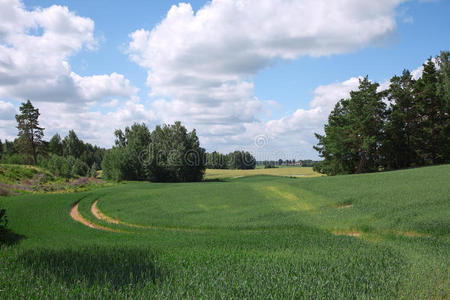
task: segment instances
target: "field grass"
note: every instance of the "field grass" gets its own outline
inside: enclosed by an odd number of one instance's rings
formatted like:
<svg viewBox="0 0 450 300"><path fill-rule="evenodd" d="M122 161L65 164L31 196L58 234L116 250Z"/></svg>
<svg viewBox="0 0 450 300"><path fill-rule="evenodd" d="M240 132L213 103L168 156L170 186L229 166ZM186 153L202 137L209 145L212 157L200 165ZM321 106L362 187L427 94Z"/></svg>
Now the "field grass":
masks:
<svg viewBox="0 0 450 300"><path fill-rule="evenodd" d="M279 168L272 168L266 169L262 168L258 168L250 170L211 169L207 169L205 175L205 179L214 179L233 178L237 178L246 176L263 175L281 176L294 177L311 177L324 176L321 174L313 171L313 168L309 167L281 167Z"/></svg>
<svg viewBox="0 0 450 300"><path fill-rule="evenodd" d="M449 297L450 247L450 165L391 172L349 176L310 178L292 178L268 176L255 176L200 183L167 184L131 182L88 192L57 195L27 195L0 199L0 207L6 208L12 232L16 235L17 244L0 248L0 298L160 298L238 298L271 299L309 298L322 299L385 299L389 298L444 299ZM71 219L68 213L77 201L81 215L92 222L121 232L106 232L87 227ZM95 200L100 212L122 222L115 224L96 219L90 210Z"/></svg>

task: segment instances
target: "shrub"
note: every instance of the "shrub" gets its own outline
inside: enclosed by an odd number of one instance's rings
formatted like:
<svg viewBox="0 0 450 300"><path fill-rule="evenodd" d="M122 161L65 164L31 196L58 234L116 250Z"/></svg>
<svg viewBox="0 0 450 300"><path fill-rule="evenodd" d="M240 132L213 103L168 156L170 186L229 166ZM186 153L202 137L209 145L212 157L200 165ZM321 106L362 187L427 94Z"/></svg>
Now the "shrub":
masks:
<svg viewBox="0 0 450 300"><path fill-rule="evenodd" d="M6 211L5 209L0 209L0 234L5 231L8 221L7 222Z"/></svg>
<svg viewBox="0 0 450 300"><path fill-rule="evenodd" d="M52 157L48 160L47 167L48 169L57 176L68 177L70 176L70 168L67 161L64 157L55 154L51 156Z"/></svg>
<svg viewBox="0 0 450 300"><path fill-rule="evenodd" d="M86 176L88 173L89 168L86 163L76 158L72 166L71 173L72 176Z"/></svg>

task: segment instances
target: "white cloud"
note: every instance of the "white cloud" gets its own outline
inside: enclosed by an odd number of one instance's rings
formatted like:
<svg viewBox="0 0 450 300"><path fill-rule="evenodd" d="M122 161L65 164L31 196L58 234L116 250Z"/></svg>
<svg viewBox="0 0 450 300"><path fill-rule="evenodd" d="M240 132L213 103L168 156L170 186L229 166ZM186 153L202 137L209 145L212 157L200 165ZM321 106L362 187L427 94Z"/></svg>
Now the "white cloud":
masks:
<svg viewBox="0 0 450 300"><path fill-rule="evenodd" d="M72 71L69 62L69 58L84 49L93 50L99 45L94 36L94 20L76 15L66 7L54 5L47 8L37 8L29 11L20 0L0 0L0 99L9 99L21 102L29 98L41 113L41 125L46 128L46 136L58 132L64 134L70 129L75 129L80 135L96 143L106 146L112 143L114 129L139 120L144 121L142 117L152 117L151 113L136 101L138 89L131 84L123 75L115 73L101 75L81 76ZM0 135L10 138L16 135L15 123L9 120L14 119L13 103L0 100ZM96 102L111 107L118 107L116 111L108 114L91 111ZM134 99L119 107L119 100Z"/></svg>
<svg viewBox="0 0 450 300"><path fill-rule="evenodd" d="M115 107L119 104L119 100L115 99L113 99L110 101L102 104L102 107Z"/></svg>
<svg viewBox="0 0 450 300"><path fill-rule="evenodd" d="M53 5L47 8L38 8L31 11L27 10L19 0L1 0L0 5L0 17L2 21L0 25L0 97L19 99L31 99L35 101L64 102L86 102L99 101L111 96L127 97L136 93L137 89L131 86L129 81L122 75L115 73L108 75L80 76L72 71L68 61L69 57L85 48L91 50L97 46L97 42L94 36L94 23L91 19L78 16L65 7Z"/></svg>
<svg viewBox="0 0 450 300"><path fill-rule="evenodd" d="M131 40L128 47L129 58L148 71L147 85L151 88L151 95L160 98L151 105L164 122L180 120L198 129L206 146L216 148L227 141L233 143L245 137L249 144L249 135L270 127L273 133L291 131L297 128L316 128L327 116L333 105L358 80L354 78L347 82L317 89L316 96L309 109L299 109L291 116L264 125L259 119L261 113L267 113L265 102L255 98L252 77L276 59L295 59L301 56L324 56L351 52L371 45L378 44L395 31L395 9L403 0L362 1L356 0L338 0L334 1L316 0L289 1L249 0L233 1L227 0L213 0L195 13L189 4L183 3L172 7L160 24L150 30L140 29L130 34Z"/></svg>

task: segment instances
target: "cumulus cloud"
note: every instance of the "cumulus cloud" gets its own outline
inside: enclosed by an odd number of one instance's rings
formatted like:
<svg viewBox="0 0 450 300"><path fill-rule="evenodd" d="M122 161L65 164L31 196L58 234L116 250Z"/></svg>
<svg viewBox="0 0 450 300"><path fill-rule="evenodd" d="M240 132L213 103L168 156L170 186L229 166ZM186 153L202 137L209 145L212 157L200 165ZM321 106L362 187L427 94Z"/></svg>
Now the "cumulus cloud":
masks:
<svg viewBox="0 0 450 300"><path fill-rule="evenodd" d="M39 108L42 115L41 122L46 129L47 134L75 129L83 136L101 145L111 145L113 126L123 126L126 120L132 122L130 115L134 114L137 120L141 120L142 106L134 100L119 107L119 100L136 99L137 90L124 75L115 73L89 76L81 76L72 71L69 62L69 58L84 49L94 51L99 45L94 36L94 20L76 15L66 7L54 5L47 8L37 8L29 11L20 0L0 0L0 99L10 99L19 102L29 99ZM7 121L14 117L14 105L10 102L1 101L0 106L1 133L3 137L13 137L16 133L13 123ZM102 102L111 107L118 107L114 113L104 114L90 110L96 102Z"/></svg>
<svg viewBox="0 0 450 300"><path fill-rule="evenodd" d="M148 71L147 85L152 89L150 95L160 98L152 104L154 110L165 120L170 121L177 119L197 128L206 142L219 143L227 138L231 141L246 132L259 128L265 130L258 119L259 115L264 112L265 102L255 97L252 77L276 59L295 59L301 56L325 56L350 52L378 43L395 31L395 9L403 0L362 1L356 0L338 0L334 1L316 0L288 1L258 0L213 0L195 13L190 4L182 3L171 8L162 22L152 29L141 29L131 33L128 48L130 59ZM316 96L310 109L297 111L292 115L281 120L269 122L268 126L279 132L304 126L316 126L326 117L332 103L343 95L343 91L358 81L354 78L342 84L316 90Z"/></svg>
<svg viewBox="0 0 450 300"><path fill-rule="evenodd" d="M0 17L2 21L0 25L0 97L20 99L30 98L34 101L67 102L86 102L97 101L109 96L127 96L136 93L136 88L132 87L127 79L122 75L114 73L108 75L88 76L84 77L72 72L68 61L69 57L84 48L91 50L98 46L94 34L94 23L91 19L78 16L72 12L66 7L53 5L47 8L37 8L31 11L27 10L19 0L1 0L0 5Z"/></svg>

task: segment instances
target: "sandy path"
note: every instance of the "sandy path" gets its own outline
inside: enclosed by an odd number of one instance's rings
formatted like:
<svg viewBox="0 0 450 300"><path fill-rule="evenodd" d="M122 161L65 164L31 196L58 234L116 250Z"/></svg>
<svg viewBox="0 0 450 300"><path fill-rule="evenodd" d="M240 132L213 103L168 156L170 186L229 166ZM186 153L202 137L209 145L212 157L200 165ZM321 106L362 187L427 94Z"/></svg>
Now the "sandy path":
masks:
<svg viewBox="0 0 450 300"><path fill-rule="evenodd" d="M110 223L114 224L118 224L130 227L145 229L162 230L177 231L198 232L202 232L206 230L204 229L190 228L168 227L163 226L141 225L129 223L116 219L115 219L104 214L98 209L97 204L98 200L97 200L95 201L94 201L91 207L91 212L97 219Z"/></svg>
<svg viewBox="0 0 450 300"><path fill-rule="evenodd" d="M78 209L79 203L77 202L73 207L71 210L70 215L72 218L74 220L80 223L91 228L105 231L118 232L125 232L123 231L117 230L110 228L109 228L93 223L86 219L80 214Z"/></svg>
<svg viewBox="0 0 450 300"><path fill-rule="evenodd" d="M91 212L97 219L105 221L109 223L118 224L122 223L118 220L105 215L97 208L97 204L98 200L95 200L92 205L91 208Z"/></svg>

